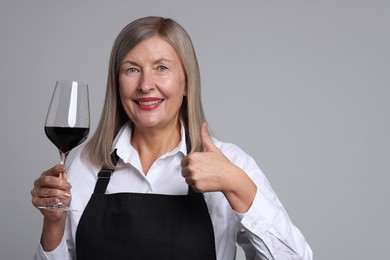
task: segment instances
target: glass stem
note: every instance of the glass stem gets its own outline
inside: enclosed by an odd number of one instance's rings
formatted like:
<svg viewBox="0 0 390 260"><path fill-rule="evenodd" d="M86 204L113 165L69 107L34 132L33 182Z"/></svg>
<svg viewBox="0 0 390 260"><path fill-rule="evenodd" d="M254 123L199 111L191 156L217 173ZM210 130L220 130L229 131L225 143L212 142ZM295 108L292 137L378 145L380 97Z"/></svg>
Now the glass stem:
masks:
<svg viewBox="0 0 390 260"><path fill-rule="evenodd" d="M68 153L64 153L61 151L59 151L60 155L60 163L63 165L65 165L65 163ZM60 173L59 178L62 179L66 179L66 172L62 172L64 173ZM60 200L59 200L57 205L60 207L64 206L63 205L61 198Z"/></svg>
<svg viewBox="0 0 390 260"><path fill-rule="evenodd" d="M64 153L60 151L59 150L60 156L60 163L63 165L65 165L66 160L68 153ZM65 173L61 173L59 177L62 179L66 179L66 173L64 172Z"/></svg>
<svg viewBox="0 0 390 260"><path fill-rule="evenodd" d="M60 163L64 165L65 165L65 162L67 157L67 153L62 153L64 152L59 151L60 155Z"/></svg>

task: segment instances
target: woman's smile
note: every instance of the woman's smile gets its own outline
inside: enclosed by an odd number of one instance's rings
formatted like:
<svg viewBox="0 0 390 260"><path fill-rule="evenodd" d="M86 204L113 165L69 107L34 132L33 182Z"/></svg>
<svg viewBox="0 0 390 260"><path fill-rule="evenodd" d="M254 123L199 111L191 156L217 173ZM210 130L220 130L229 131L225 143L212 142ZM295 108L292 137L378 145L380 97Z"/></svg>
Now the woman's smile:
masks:
<svg viewBox="0 0 390 260"><path fill-rule="evenodd" d="M139 108L143 110L153 110L159 107L160 105L164 100L164 99L159 98L155 98L151 97L153 98L139 98L134 101L137 103Z"/></svg>

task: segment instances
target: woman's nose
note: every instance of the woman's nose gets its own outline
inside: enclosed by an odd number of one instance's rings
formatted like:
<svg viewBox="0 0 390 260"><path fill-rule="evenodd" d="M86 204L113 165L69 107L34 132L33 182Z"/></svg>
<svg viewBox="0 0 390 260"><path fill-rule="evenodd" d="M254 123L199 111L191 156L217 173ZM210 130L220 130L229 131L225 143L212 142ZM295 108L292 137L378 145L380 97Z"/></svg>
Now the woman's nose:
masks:
<svg viewBox="0 0 390 260"><path fill-rule="evenodd" d="M144 72L143 72L140 79L138 87L138 90L144 93L148 93L154 90L155 88L155 84L153 78L153 77L150 73Z"/></svg>

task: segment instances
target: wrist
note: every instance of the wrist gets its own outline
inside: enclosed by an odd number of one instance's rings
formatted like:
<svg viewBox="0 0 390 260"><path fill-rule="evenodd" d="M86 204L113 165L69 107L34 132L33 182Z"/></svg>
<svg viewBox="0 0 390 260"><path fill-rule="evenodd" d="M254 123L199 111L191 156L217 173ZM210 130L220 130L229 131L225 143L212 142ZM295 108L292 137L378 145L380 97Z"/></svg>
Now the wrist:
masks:
<svg viewBox="0 0 390 260"><path fill-rule="evenodd" d="M43 227L42 231L41 240L40 242L44 251L50 252L56 249L60 243L64 234L66 217L66 214L62 214L61 218L53 219L46 217L44 219Z"/></svg>
<svg viewBox="0 0 390 260"><path fill-rule="evenodd" d="M244 213L248 211L252 204L256 194L257 188L253 181L249 177L241 168L235 166L235 169L228 173L225 180L222 192L228 201L233 210L239 213Z"/></svg>

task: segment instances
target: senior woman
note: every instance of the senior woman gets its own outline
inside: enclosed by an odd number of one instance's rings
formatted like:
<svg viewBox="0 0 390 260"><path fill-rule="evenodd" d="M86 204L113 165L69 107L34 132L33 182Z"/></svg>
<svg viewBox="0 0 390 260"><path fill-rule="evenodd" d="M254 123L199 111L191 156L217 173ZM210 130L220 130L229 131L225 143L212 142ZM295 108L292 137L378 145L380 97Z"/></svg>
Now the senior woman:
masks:
<svg viewBox="0 0 390 260"><path fill-rule="evenodd" d="M110 59L106 96L100 121L96 131L89 142L75 150L68 160L67 166L57 165L43 173L35 182L32 191L32 203L36 206L55 203L60 199L78 212L40 209L44 219L40 244L35 255L35 259L110 259L235 260L237 242L243 248L247 259L312 259L312 253L302 234L292 223L265 176L252 158L235 145L222 142L210 137L201 103L199 68L191 40L185 30L173 20L159 17L144 17L132 22L121 31L114 44ZM67 170L67 181L57 177Z"/></svg>

